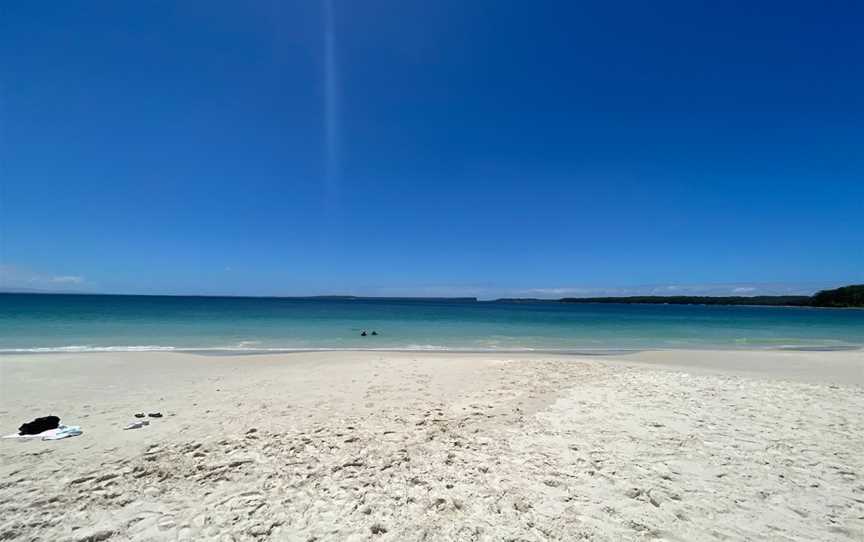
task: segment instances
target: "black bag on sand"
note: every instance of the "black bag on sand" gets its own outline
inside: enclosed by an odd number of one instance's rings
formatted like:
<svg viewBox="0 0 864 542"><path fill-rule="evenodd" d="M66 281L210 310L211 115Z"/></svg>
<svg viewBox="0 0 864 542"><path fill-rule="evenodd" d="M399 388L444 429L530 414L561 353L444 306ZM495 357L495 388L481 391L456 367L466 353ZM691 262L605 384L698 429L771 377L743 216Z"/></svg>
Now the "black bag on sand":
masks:
<svg viewBox="0 0 864 542"><path fill-rule="evenodd" d="M51 429L55 429L59 426L60 418L56 416L49 416L38 418L30 422L22 424L19 428L19 435L34 435Z"/></svg>

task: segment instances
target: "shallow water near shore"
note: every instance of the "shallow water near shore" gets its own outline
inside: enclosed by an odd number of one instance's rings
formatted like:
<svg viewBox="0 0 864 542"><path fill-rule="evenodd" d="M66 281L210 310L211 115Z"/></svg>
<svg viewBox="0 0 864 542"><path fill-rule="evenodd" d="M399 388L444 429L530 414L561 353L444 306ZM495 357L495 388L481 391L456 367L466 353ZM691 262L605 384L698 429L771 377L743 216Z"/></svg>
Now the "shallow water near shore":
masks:
<svg viewBox="0 0 864 542"><path fill-rule="evenodd" d="M200 353L359 349L380 350L526 351L544 351L599 354L648 349L708 348L735 349L786 349L829 350L864 347L864 311L786 307L525 303L423 300L315 299L147 296L0 294L0 353L102 351L196 351ZM362 330L379 332L378 336L360 336Z"/></svg>

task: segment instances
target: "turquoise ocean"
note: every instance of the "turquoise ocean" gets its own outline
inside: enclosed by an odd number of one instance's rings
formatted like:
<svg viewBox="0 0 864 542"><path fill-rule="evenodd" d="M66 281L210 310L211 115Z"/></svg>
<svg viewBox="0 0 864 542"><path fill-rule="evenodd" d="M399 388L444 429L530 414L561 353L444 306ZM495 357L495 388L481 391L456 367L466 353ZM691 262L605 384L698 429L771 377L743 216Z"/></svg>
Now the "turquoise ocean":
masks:
<svg viewBox="0 0 864 542"><path fill-rule="evenodd" d="M731 306L528 303L439 300L332 299L157 296L0 294L0 353L68 351L185 350L215 352L254 352L313 349L355 349L603 351L670 348L815 348L840 349L864 347L864 310ZM377 331L378 335L361 337L361 330Z"/></svg>

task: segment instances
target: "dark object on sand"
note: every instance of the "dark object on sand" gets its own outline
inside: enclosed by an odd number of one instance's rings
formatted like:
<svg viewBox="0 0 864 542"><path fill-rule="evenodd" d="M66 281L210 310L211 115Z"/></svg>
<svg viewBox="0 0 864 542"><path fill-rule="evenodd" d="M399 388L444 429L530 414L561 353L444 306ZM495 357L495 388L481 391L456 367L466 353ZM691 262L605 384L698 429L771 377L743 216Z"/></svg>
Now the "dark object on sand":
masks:
<svg viewBox="0 0 864 542"><path fill-rule="evenodd" d="M378 335L377 331L374 331L374 329L371 333L372 336L376 336Z"/></svg>
<svg viewBox="0 0 864 542"><path fill-rule="evenodd" d="M162 413L160 412L151 412L153 413L148 413L148 416L152 418L159 418L163 417Z"/></svg>
<svg viewBox="0 0 864 542"><path fill-rule="evenodd" d="M134 417L138 418L142 418L146 416L145 415L142 411L142 413L138 413L134 414Z"/></svg>
<svg viewBox="0 0 864 542"><path fill-rule="evenodd" d="M35 435L51 429L55 429L59 427L60 418L56 416L49 416L38 418L30 422L22 424L19 428L19 435Z"/></svg>
<svg viewBox="0 0 864 542"><path fill-rule="evenodd" d="M361 336L365 336L363 337L367 336L367 332L365 330L361 332Z"/></svg>

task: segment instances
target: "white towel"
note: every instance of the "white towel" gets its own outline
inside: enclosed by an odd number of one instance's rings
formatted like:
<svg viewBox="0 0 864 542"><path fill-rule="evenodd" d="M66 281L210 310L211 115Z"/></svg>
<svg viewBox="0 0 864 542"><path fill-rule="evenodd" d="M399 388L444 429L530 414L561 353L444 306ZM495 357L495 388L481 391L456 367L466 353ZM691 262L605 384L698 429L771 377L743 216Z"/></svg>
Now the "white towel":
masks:
<svg viewBox="0 0 864 542"><path fill-rule="evenodd" d="M83 433L79 426L60 426L55 434L51 435L43 436L42 440L58 440L62 439L81 435Z"/></svg>
<svg viewBox="0 0 864 542"><path fill-rule="evenodd" d="M82 434L82 431L79 426L70 426L60 425L58 428L47 430L37 434L31 434L21 435L16 433L0 437L4 439L32 439L53 440L57 440Z"/></svg>
<svg viewBox="0 0 864 542"><path fill-rule="evenodd" d="M1 437L4 439L29 439L42 438L46 436L52 436L56 434L60 431L59 426L58 428L47 430L37 434L25 434L23 435L15 433Z"/></svg>

